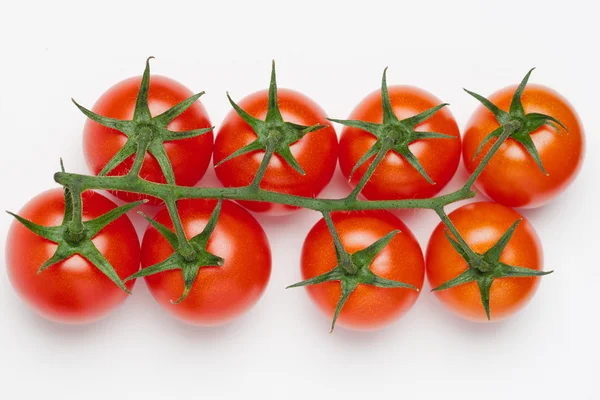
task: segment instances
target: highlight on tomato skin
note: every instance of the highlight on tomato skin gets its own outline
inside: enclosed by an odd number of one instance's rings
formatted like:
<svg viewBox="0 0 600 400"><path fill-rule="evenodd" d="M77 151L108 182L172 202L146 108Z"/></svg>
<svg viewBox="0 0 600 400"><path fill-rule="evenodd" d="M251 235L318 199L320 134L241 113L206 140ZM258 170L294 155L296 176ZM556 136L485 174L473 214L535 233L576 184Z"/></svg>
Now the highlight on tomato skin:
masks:
<svg viewBox="0 0 600 400"><path fill-rule="evenodd" d="M493 246L514 223L520 220L510 240L501 254L500 261L506 264L539 271L543 271L543 250L539 239L532 225L515 210L493 202L478 202L462 206L448 215L450 219L471 249L478 254L483 254ZM426 272L430 287L435 288L455 278L466 271L469 265L465 260L452 246L445 234L446 227L441 221L431 235L426 252ZM540 277L508 277L494 279L490 291L490 307L491 321L501 321L512 316L526 305L534 295L540 283ZM481 293L476 282L469 282L451 288L434 292L445 308L464 319L476 322L488 322L482 303Z"/></svg>
<svg viewBox="0 0 600 400"><path fill-rule="evenodd" d="M400 230L368 266L372 273L382 278L407 283L420 290L424 280L424 261L421 249L415 237L402 221L388 211L369 211L335 212L331 216L344 248L350 254L364 249L394 230ZM336 326L362 331L368 331L381 329L395 322L410 310L419 296L419 291L406 288L388 288L359 284L346 301L337 319ZM322 218L311 229L304 242L301 258L301 270L303 279L309 279L330 271L337 263L332 236ZM340 281L328 281L318 284L305 286L310 298L325 316L331 319L341 296Z"/></svg>
<svg viewBox="0 0 600 400"><path fill-rule="evenodd" d="M126 300L128 294L121 289L89 261L80 255L74 255L38 273L39 268L56 252L57 244L36 235L15 219L12 224L6 239L6 266L10 282L20 298L34 311L45 318L56 322L72 324L85 324L97 321L107 316ZM92 240L102 255L110 262L121 279L138 271L140 263L140 247L136 232L128 217L123 215L102 229ZM65 205L62 189L52 189L38 195L29 201L19 212L20 216L43 226L59 226L63 220ZM87 191L82 193L83 207L83 220L87 221L98 217L116 208L116 204L97 192ZM129 290L133 288L135 281L130 281L125 285Z"/></svg>
<svg viewBox="0 0 600 400"><path fill-rule="evenodd" d="M269 280L271 271L271 252L268 238L257 220L246 210L234 202L224 200L216 227L209 240L206 249L211 253L224 259L224 264L220 266L200 268L196 279L188 296L181 303L174 304L184 291L184 281L180 270L166 271L144 277L151 294L164 310L181 321L200 326L216 326L226 324L237 318L254 306L263 294ZM202 232L217 204L217 200L191 199L178 201L178 209L186 236L190 238ZM173 249L167 240L154 227L149 226L144 233L141 258L142 268L158 264L173 254ZM167 210L163 208L153 219L172 230L173 226Z"/></svg>
<svg viewBox="0 0 600 400"><path fill-rule="evenodd" d="M301 174L286 162L277 154L273 155L260 186L266 190L308 197L316 197L327 185L333 176L337 164L338 148L337 135L324 110L316 103L304 94L290 89L280 88L277 92L278 104L284 121L307 126L319 124L327 126L307 134L290 146L291 153L306 174ZM215 140L213 162L215 166L236 151L256 140L257 136L250 126L232 109L220 125ZM251 183L265 154L263 150L240 155L215 167L217 177L225 187L241 187ZM262 120L266 118L268 107L268 90L263 90L244 97L238 104L244 110L252 116ZM299 209L298 207L264 202L238 201L246 208L254 212L274 216L286 215Z"/></svg>
<svg viewBox="0 0 600 400"><path fill-rule="evenodd" d="M428 119L416 126L415 130L422 132L433 132L450 135L450 138L435 138L415 141L409 144L409 148L435 185L428 182L404 157L393 150L389 150L361 192L362 197L371 200L387 200L417 198L428 198L433 196L444 188L454 175L458 167L461 151L461 138L459 129L454 117L448 107L444 107ZM388 92L393 111L399 120L411 117L441 104L441 100L425 90L410 86L388 86ZM339 163L344 177L349 178L352 170L362 157L376 142L377 138L368 132L354 127L345 126L340 134ZM381 124L383 119L381 91L377 90L365 97L352 112L348 119ZM350 181L351 187L355 187L367 170L374 157L355 170Z"/></svg>
<svg viewBox="0 0 600 400"><path fill-rule="evenodd" d="M182 186L193 186L201 180L207 170L212 155L213 141L213 133L209 132L198 136L164 143L166 153L172 165L176 183ZM99 124L87 118L83 133L83 149L86 162L92 173L97 175L126 143L127 137L119 131ZM122 80L108 89L97 101L91 110L99 115L122 120L132 120L142 76ZM153 117L157 116L192 96L194 93L180 83L172 79L158 75L151 75L148 96L148 106ZM206 110L200 100L196 100L190 107L168 124L168 130L176 132L181 132L212 127ZM153 182L166 183L163 171L154 156L146 152L140 174L142 178ZM159 205L163 203L156 198L123 191L118 191L111 194L129 202L142 199L148 199L151 205ZM135 157L135 153L106 175L113 176L125 175L131 168Z"/></svg>
<svg viewBox="0 0 600 400"><path fill-rule="evenodd" d="M503 205L519 208L537 208L549 203L565 190L575 179L582 167L585 150L585 137L583 127L577 113L571 104L561 95L552 89L541 85L530 84L525 87L522 97L522 104L525 114L534 113L546 114L560 121L566 130L556 123L554 127L548 124L542 125L530 135L546 173L542 171L533 158L521 144L509 137L498 150L475 183L475 187L489 198ZM463 158L467 172L472 173L495 142L495 138L491 140L477 154L477 150L485 137L500 126L493 114L482 105L479 105L466 125L463 143ZM517 86L509 86L490 95L488 99L502 110L508 111Z"/></svg>

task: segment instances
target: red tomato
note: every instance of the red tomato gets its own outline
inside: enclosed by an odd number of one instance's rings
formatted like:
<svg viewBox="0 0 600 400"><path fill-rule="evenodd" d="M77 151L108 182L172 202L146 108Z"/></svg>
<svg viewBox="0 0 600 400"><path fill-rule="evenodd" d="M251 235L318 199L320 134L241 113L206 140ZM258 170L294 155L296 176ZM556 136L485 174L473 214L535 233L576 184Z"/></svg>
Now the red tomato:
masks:
<svg viewBox="0 0 600 400"><path fill-rule="evenodd" d="M482 254L494 245L516 220L524 218L514 210L495 203L480 202L466 205L452 212L449 217L471 249L477 253ZM426 255L427 275L430 286L434 288L458 276L468 268L468 264L456 251L446 237L444 231L445 227L441 222L434 231L429 242ZM523 307L531 298L535 292L539 283L539 277L496 278L492 284L490 294L490 305L491 319L497 321L507 318ZM500 261L506 264L542 271L543 267L543 253L538 237L532 226L525 218L521 220L501 256ZM452 288L434 292L446 307L461 317L475 321L487 321L477 282L470 282Z"/></svg>
<svg viewBox="0 0 600 400"><path fill-rule="evenodd" d="M172 315L189 323L207 326L225 324L250 309L258 300L264 291L269 279L271 270L271 254L268 240L262 228L252 215L238 205L230 201L223 201L221 212L215 229L208 242L207 251L225 259L224 265L220 267L202 267L188 297L179 304L173 304L171 300L177 300L185 288L181 270L167 271L145 277L147 285L157 302ZM217 203L213 200L194 199L178 201L179 212L186 235L190 238L202 232ZM142 246L142 268L162 262L173 253L173 249L165 238L153 227L149 226L144 235ZM172 229L172 225L167 209L163 209L156 215L155 220Z"/></svg>
<svg viewBox="0 0 600 400"><path fill-rule="evenodd" d="M429 139L413 141L408 147L436 185L431 184L399 154L392 150L387 153L361 192L365 198L373 200L383 200L431 197L440 191L450 180L456 171L460 159L461 143L459 130L451 111L447 107L440 110L427 120L417 126L416 131L435 132L454 136L456 139ZM409 86L388 86L390 100L395 114L400 120L408 118L443 103L430 93L418 88ZM353 168L365 153L378 141L371 133L353 127L345 127L341 133L339 152L340 168L347 179ZM383 116L381 90L369 94L354 110L348 119L382 124ZM352 177L351 184L354 188L367 170L374 157L357 168Z"/></svg>
<svg viewBox="0 0 600 400"><path fill-rule="evenodd" d="M324 111L310 99L302 94L288 89L278 89L279 108L284 121L309 126L319 124L328 125L328 127L309 133L290 147L292 153L306 174L301 175L275 153L261 183L261 188L272 191L308 197L314 197L329 183L335 170L337 159L337 137L334 129L326 119ZM213 161L215 165L237 150L256 140L257 136L251 128L235 111L231 111L223 122L215 140L214 155ZM254 151L240 156L225 162L215 169L218 179L227 187L236 187L245 186L251 183L263 158L264 151ZM238 105L251 115L261 120L265 119L268 106L268 91L264 90L247 96ZM297 209L297 207L262 202L240 201L243 206L255 212L263 212L272 215L282 215Z"/></svg>
<svg viewBox="0 0 600 400"><path fill-rule="evenodd" d="M10 281L21 299L39 314L51 320L67 323L87 323L95 321L107 315L125 300L128 295L84 257L75 255L46 269L38 275L38 269L53 255L58 245L33 233L19 222L14 221L8 234L6 245L7 269ZM118 275L123 279L138 271L140 263L139 244L134 227L126 216L122 216L102 229L92 241L114 268ZM64 214L64 198L62 189L53 189L36 196L24 206L19 215L40 225L47 226L57 226L61 224ZM83 205L83 220L87 221L100 216L117 207L112 201L94 191L87 191L82 193ZM128 290L134 286L134 280L126 283Z"/></svg>
<svg viewBox="0 0 600 400"><path fill-rule="evenodd" d="M165 143L165 148L173 168L176 184L184 186L194 186L203 176L207 169L212 154L213 138L212 131L200 136ZM127 139L125 135L118 131L101 125L88 119L84 129L83 145L86 162L93 173L97 175L102 169L123 146ZM109 89L100 97L92 109L92 111L103 116L126 120L132 120L137 96L142 77L135 77L120 82ZM160 76L151 76L148 103L152 117L158 115L193 95L191 91L176 81ZM211 127L211 123L204 108L197 100L193 105L167 125L169 130L178 132ZM147 152L139 176L153 182L166 183L162 170L154 157ZM131 201L148 198L151 204L161 204L158 199L125 192L116 192L115 195L124 200ZM135 155L132 155L107 175L125 175L131 168Z"/></svg>
<svg viewBox="0 0 600 400"><path fill-rule="evenodd" d="M539 85L528 85L523 93L522 102L525 113L540 113L552 116L562 122L568 128L568 133L556 131L553 127L544 124L530 135L539 154L543 165L548 175L544 174L531 156L521 144L510 138L504 143L490 161L476 182L476 187L490 198L502 204L513 207L533 208L546 204L564 190L575 178L582 164L585 144L583 129L575 110L561 95L549 88ZM463 146L463 155L466 168L470 172L475 170L496 139L490 140L482 149L475 160L474 157L477 149L485 137L500 126L491 112L480 105L471 118L466 128ZM495 93L488 98L502 110L508 111L516 86L511 86Z"/></svg>
<svg viewBox="0 0 600 400"><path fill-rule="evenodd" d="M367 247L396 229L400 231L375 258L370 266L370 270L377 276L410 284L420 289L424 279L424 262L421 248L412 233L397 217L386 211L369 211L365 212L340 212L332 214L332 219L345 249L348 253L352 254ZM336 324L349 328L360 330L371 330L380 328L398 319L410 309L418 298L419 292L405 288L384 288L360 284L349 297L342 309ZM303 279L309 279L332 270L337 264L333 240L324 220L322 218L311 230L305 240L302 251L301 266ZM306 287L310 297L327 316L332 317L341 295L341 287L339 281L329 281Z"/></svg>

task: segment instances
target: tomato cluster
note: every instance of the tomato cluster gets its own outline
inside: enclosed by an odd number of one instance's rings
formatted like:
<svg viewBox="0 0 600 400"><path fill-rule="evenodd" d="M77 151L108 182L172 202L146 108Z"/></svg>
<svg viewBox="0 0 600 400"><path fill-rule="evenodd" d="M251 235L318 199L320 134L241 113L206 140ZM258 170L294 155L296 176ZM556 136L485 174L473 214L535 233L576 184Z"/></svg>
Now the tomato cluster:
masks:
<svg viewBox="0 0 600 400"><path fill-rule="evenodd" d="M429 207L443 218L430 237L425 256L409 228L390 211L322 210L324 216L306 236L301 258L302 285L319 308L340 325L355 329L375 329L395 321L415 304L426 277L439 299L448 309L469 320L498 320L512 315L531 298L543 273L542 248L532 225L511 207L540 207L565 190L580 168L584 151L584 134L574 108L554 90L538 85L526 86L529 73L520 85L500 90L487 98L468 92L480 101L462 136L449 108L426 90L409 86L387 86L385 71L381 89L366 96L346 120L328 120L322 108L302 93L276 87L274 68L270 88L247 96L226 117L214 138L207 112L191 91L170 78L149 75L148 65L144 76L121 81L103 94L91 110L78 106L90 118L83 129L84 156L94 175L128 176L175 187L193 187L204 176L212 158L217 177L225 188L250 188L236 200L178 199L175 210L166 200L135 190L110 190L123 201L147 199L151 205L167 204L150 221L140 246L132 223L114 202L90 189L73 196L74 187L46 192L29 201L11 227L7 241L7 269L11 283L22 299L41 315L60 322L83 323L100 319L124 301L136 278L143 277L153 297L167 312L189 323L204 325L223 324L242 314L260 299L272 272L270 246L264 231L249 210L259 215L282 215L298 209L293 197L316 198L334 175L337 162L352 188L348 204L375 201L430 198L441 191L456 173L461 154L468 172L480 174L474 185L493 201L465 205L446 216L442 206ZM289 201L255 201L252 194L261 190L285 195ZM484 159L497 140L504 140L490 159ZM339 141L331 121L344 125ZM103 222L102 229L90 228Z"/></svg>

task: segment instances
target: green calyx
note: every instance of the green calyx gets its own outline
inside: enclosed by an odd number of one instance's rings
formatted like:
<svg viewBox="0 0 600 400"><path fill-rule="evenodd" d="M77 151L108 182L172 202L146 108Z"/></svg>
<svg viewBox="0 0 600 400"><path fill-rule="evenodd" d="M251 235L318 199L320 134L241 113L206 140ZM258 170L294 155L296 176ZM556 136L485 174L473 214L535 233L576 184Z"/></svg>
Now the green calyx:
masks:
<svg viewBox="0 0 600 400"><path fill-rule="evenodd" d="M486 143L493 138L498 138L504 131L506 125L511 124L516 127L510 137L520 143L532 157L540 169L544 174L548 175L544 168L538 152L530 135L542 126L547 125L555 129L561 135L561 128L568 132L568 130L562 122L552 116L539 113L533 113L525 114L521 98L530 76L534 69L533 67L523 79L517 88L512 99L509 111L507 112L499 108L489 100L480 95L465 89L466 92L475 98L494 115L500 126L485 137L478 148L475 154L474 159L476 158Z"/></svg>
<svg viewBox="0 0 600 400"><path fill-rule="evenodd" d="M447 289L471 282L476 282L479 289L482 303L488 319L491 320L490 307L490 294L492 285L495 279L504 278L533 277L547 275L554 271L539 271L527 268L509 265L500 261L501 256L508 243L512 237L516 228L521 220L520 219L515 222L489 250L482 254L476 253L467 246L462 245L451 236L446 229L445 232L447 238L454 248L467 262L468 266L467 270L453 279L442 284L431 291L438 291Z"/></svg>
<svg viewBox="0 0 600 400"><path fill-rule="evenodd" d="M183 301L188 296L197 277L200 268L209 267L219 267L224 265L224 259L209 252L206 249L208 241L214 230L217 224L223 200L219 200L203 231L189 240L184 242L178 239L177 234L165 226L140 212L141 215L167 240L174 250L173 254L165 260L159 263L143 269L125 279L125 281L137 278L151 275L171 270L181 270L184 282L184 291L178 300L172 300L172 304L177 304ZM181 245L184 243L185 247Z"/></svg>
<svg viewBox="0 0 600 400"><path fill-rule="evenodd" d="M329 213L322 213L332 236L337 260L337 264L333 269L326 273L289 286L288 288L298 287L318 284L330 281L339 281L341 286L341 296L336 307L333 318L330 332L333 332L338 317L344 305L354 290L361 284L385 288L405 288L420 291L414 286L406 283L385 279L377 276L370 270L370 266L374 259L387 245L399 231L395 230L389 233L366 248L357 252L350 254L345 250Z"/></svg>
<svg viewBox="0 0 600 400"><path fill-rule="evenodd" d="M417 126L427 120L448 104L444 103L434 107L412 117L400 121L395 114L389 96L386 78L387 68L383 72L381 92L383 113L383 120L381 124L356 120L346 120L328 119L346 126L360 129L369 132L378 139L375 143L359 160L353 168L348 179L350 180L358 168L372 157L377 156L365 175L365 182L371 175L376 167L388 151L392 150L399 154L431 184L435 184L429 176L416 157L408 148L411 143L418 140L435 139L454 139L454 136L435 132L423 132L414 130Z"/></svg>
<svg viewBox="0 0 600 400"><path fill-rule="evenodd" d="M327 127L327 125L322 125L304 126L284 121L278 105L277 89L275 65L273 60L268 97L268 108L266 117L264 121L254 117L245 111L235 103L227 93L229 101L236 112L251 128L257 136L256 140L234 152L214 166L217 167L226 162L232 159L247 153L264 150L265 154L262 167L253 182L253 186L258 187L259 183L271 157L274 153L279 155L282 159L299 173L304 176L305 172L294 157L289 147L295 142L301 139L307 134Z"/></svg>
<svg viewBox="0 0 600 400"><path fill-rule="evenodd" d="M106 175L128 158L135 154L135 160L128 175L134 178L138 176L143 163L144 157L147 151L157 160L168 184L175 184L175 179L171 163L165 149L164 142L186 139L196 137L212 131L214 127L193 130L182 132L175 132L167 129L168 124L190 107L204 92L196 94L181 102L170 109L155 117L151 116L148 103L148 96L150 84L150 73L149 60L154 57L148 57L137 97L134 113L132 120L120 120L99 115L83 107L73 100L74 104L90 119L106 127L117 130L127 136L127 142L104 167L100 172L100 176Z"/></svg>
<svg viewBox="0 0 600 400"><path fill-rule="evenodd" d="M107 259L101 253L92 241L95 236L109 224L139 205L146 202L146 200L130 203L116 208L90 221L81 222L81 192L65 188L64 192L65 204L64 216L61 225L49 227L36 224L11 212L6 212L15 218L33 233L59 245L55 252L38 270L38 274L58 263L78 254L85 258L119 287L130 295L130 292Z"/></svg>

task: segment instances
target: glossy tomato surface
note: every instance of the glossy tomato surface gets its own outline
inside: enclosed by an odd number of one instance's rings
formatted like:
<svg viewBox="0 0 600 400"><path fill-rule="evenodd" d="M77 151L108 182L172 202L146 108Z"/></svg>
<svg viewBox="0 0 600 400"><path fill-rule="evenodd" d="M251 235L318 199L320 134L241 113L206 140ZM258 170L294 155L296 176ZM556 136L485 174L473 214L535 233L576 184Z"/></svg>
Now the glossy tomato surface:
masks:
<svg viewBox="0 0 600 400"><path fill-rule="evenodd" d="M394 230L401 230L376 257L370 265L371 271L377 276L410 284L421 289L424 278L424 262L421 248L412 233L397 217L386 211L369 211L367 212L347 212L331 214L334 224L346 251L352 254L367 247ZM380 328L398 319L410 309L418 298L419 292L404 288L384 288L361 284L350 295L339 316L336 325L359 330L371 330ZM308 279L330 271L337 265L337 261L332 238L324 220L322 218L311 230L307 236L302 250L301 265L303 279ZM341 295L340 282L331 281L305 287L311 298L328 317L332 317Z"/></svg>
<svg viewBox="0 0 600 400"><path fill-rule="evenodd" d="M499 149L476 182L476 187L491 199L508 206L530 208L542 206L558 195L573 181L581 167L584 155L585 141L583 129L575 110L562 96L553 90L544 86L531 84L526 87L522 97L522 102L525 113L542 113L556 118L566 126L568 133L558 132L552 127L544 125L532 133L531 137L548 176L543 173L530 155L520 143L509 138ZM474 171L496 140L492 139L483 148L477 158L474 159L477 148L487 135L499 127L498 123L492 113L482 106L478 106L466 127L463 145L463 155L466 168L470 172ZM488 98L501 109L508 111L516 87L512 86L501 90L492 95Z"/></svg>
<svg viewBox="0 0 600 400"><path fill-rule="evenodd" d="M409 144L409 149L416 157L435 184L431 184L412 166L400 155L394 151L389 151L377 168L361 192L365 198L373 200L405 199L410 198L428 198L439 192L452 178L460 161L461 141L459 130L453 115L446 106L424 122L418 125L415 130L440 133L452 135L455 139L434 139L418 140ZM388 89L391 103L396 116L401 120L415 115L442 103L443 102L425 90L409 86L390 86ZM370 133L357 128L345 127L341 135L339 149L340 168L347 179L360 158L375 144L377 138ZM379 90L370 94L357 106L348 119L377 123L382 123L383 117L381 94ZM357 168L350 183L354 188L367 170L374 157Z"/></svg>
<svg viewBox="0 0 600 400"><path fill-rule="evenodd" d="M275 154L270 162L261 184L262 189L314 198L330 181L337 163L337 137L334 129L326 118L325 112L312 100L298 92L287 89L278 89L278 104L284 121L309 126L317 124L329 125L325 128L310 133L290 146L291 152L306 174L302 175L285 162L279 155ZM223 121L215 140L213 161L215 165L237 150L256 140L257 136L251 128L235 111L231 111ZM240 187L251 183L263 158L264 151L255 151L232 159L215 168L218 179L227 187ZM251 115L261 120L265 120L268 104L268 91L264 90L250 95L239 102L239 106ZM280 215L289 213L297 208L291 206L245 201L239 203L252 211L275 215Z"/></svg>
<svg viewBox="0 0 600 400"><path fill-rule="evenodd" d="M185 186L193 186L200 180L206 171L211 158L213 142L213 133L209 132L200 136L176 141L165 142L165 148L172 165L176 183ZM88 119L84 127L83 146L86 162L93 173L97 175L102 169L125 144L127 137L119 131L105 127ZM135 77L120 82L109 89L100 97L92 109L95 113L108 117L126 120L132 120L137 96L142 77ZM151 76L148 98L150 112L153 118L193 95L191 91L176 81L160 76ZM211 127L211 123L202 104L198 100L168 125L169 130L178 132ZM140 176L153 182L166 183L164 175L156 159L146 152ZM135 155L131 155L107 175L125 175L131 168ZM138 200L146 197L124 192L116 192L115 195L126 201ZM148 198L152 204L161 204L157 198Z"/></svg>
<svg viewBox="0 0 600 400"><path fill-rule="evenodd" d="M171 303L180 297L184 289L184 281L180 270L167 271L145 277L148 286L156 301L166 310L177 318L189 323L206 326L225 324L250 309L259 299L266 288L271 272L271 255L269 243L262 228L253 216L239 205L227 200L223 202L217 226L208 242L207 250L225 260L224 265L220 267L201 267L188 297L179 304ZM179 212L186 235L190 238L202 232L217 203L213 200L194 199L178 201ZM142 246L142 268L162 262L173 253L173 249L165 238L153 227L149 226L144 235ZM154 218L171 229L172 225L167 209L163 209Z"/></svg>
<svg viewBox="0 0 600 400"><path fill-rule="evenodd" d="M6 242L6 263L10 282L22 300L39 314L51 320L66 323L87 323L95 321L107 315L125 300L128 295L86 259L79 255L75 255L46 269L38 275L37 270L56 252L57 244L34 234L19 222L13 221ZM92 240L98 249L111 264L122 280L139 270L140 263L140 247L136 232L127 216L122 216L102 229ZM40 225L47 226L57 226L62 223L64 212L63 189L53 189L35 197L22 208L19 215ZM83 196L83 221L94 219L117 207L112 201L94 191L84 191ZM133 287L135 281L130 281L125 284L129 290Z"/></svg>
<svg viewBox="0 0 600 400"><path fill-rule="evenodd" d="M543 270L543 252L537 235L530 223L514 210L496 203L480 202L466 205L452 212L449 217L470 247L477 253L482 254L496 243L515 221L522 218L501 256L500 261L509 265L539 270ZM540 277L496 278L491 286L490 299L491 321L497 321L507 318L522 308L533 296L539 283ZM466 262L454 249L444 234L444 226L441 222L433 232L428 245L426 257L428 283L434 288L454 278L464 272L468 266ZM475 321L488 321L483 307L477 283L472 282L434 293L447 308L461 317Z"/></svg>

